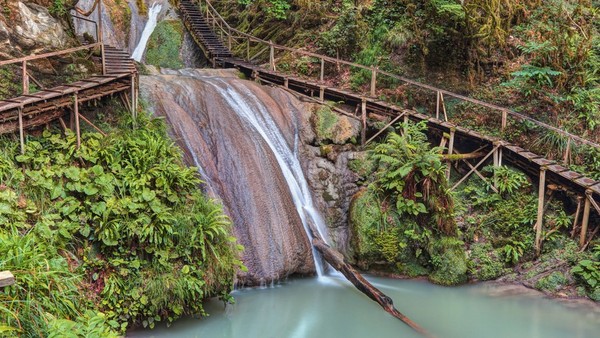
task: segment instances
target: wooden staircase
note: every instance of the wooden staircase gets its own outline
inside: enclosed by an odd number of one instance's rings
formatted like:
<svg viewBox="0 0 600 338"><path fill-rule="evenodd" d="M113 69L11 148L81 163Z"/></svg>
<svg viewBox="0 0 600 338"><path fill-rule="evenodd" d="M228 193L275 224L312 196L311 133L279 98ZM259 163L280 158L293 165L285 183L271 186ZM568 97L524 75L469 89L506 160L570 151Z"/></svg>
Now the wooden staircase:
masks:
<svg viewBox="0 0 600 338"><path fill-rule="evenodd" d="M112 75L131 74L136 72L135 64L133 60L128 53L122 50L108 45L104 45L104 53L105 75Z"/></svg>
<svg viewBox="0 0 600 338"><path fill-rule="evenodd" d="M220 58L230 58L234 56L223 44L212 28L208 24L200 11L198 5L189 0L180 0L179 8L185 24L188 29L192 34L192 36L196 42L201 48L205 54L209 59Z"/></svg>

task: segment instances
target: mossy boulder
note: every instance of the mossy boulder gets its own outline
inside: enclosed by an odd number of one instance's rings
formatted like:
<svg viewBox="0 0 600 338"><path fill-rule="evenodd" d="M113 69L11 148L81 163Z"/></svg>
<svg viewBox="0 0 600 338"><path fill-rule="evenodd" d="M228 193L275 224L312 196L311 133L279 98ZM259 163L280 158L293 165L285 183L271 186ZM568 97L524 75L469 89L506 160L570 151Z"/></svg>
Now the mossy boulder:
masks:
<svg viewBox="0 0 600 338"><path fill-rule="evenodd" d="M344 144L352 140L357 138L360 128L358 121L353 120L346 116L340 115L333 111L331 107L327 105L320 105L314 112L311 119L311 123L316 136L316 141L319 143L325 143L329 142L337 144Z"/></svg>
<svg viewBox="0 0 600 338"><path fill-rule="evenodd" d="M442 238L431 241L428 250L431 257L431 263L434 269L428 278L434 283L442 285L455 285L463 283L467 281L467 262L464 247L464 243L459 239L452 237L442 237Z"/></svg>
<svg viewBox="0 0 600 338"><path fill-rule="evenodd" d="M148 42L145 59L147 64L165 68L178 69L183 68L184 64L181 55L181 49L183 41L183 35L184 29L182 23L177 20L166 20L158 23Z"/></svg>

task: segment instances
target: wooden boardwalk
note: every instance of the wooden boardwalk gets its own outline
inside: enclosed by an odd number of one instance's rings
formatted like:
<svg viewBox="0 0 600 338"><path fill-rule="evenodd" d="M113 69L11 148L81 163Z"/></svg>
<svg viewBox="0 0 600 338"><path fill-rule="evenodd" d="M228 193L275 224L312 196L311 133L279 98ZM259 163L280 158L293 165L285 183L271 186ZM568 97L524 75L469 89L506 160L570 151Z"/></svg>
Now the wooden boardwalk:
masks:
<svg viewBox="0 0 600 338"><path fill-rule="evenodd" d="M464 161L472 169L453 185L453 189L473 174L479 174L478 170L487 162L491 162L496 166L508 163L536 178L539 184L538 219L536 226L536 241L538 248L541 234L546 196L549 188L574 194L580 197L574 226L580 227L580 245L585 244L591 210L595 210L600 215L600 182L571 170L561 163L549 159L501 139L468 129L447 120L444 104L444 96L458 99L497 111L501 117L500 129L506 128L511 119L530 122L568 138L568 143L565 158L569 156L571 142L596 148L600 148L598 144L510 110L417 82L392 74L380 71L375 68L350 63L346 61L274 44L254 37L230 27L207 0L195 3L190 0L180 0L180 9L186 26L199 46L212 62L213 66L238 69L247 76L268 84L280 86L290 91L303 95L313 97L318 101L330 100L356 106L357 116L363 123L362 142L366 143L366 133L367 119L372 114L388 116L393 121L426 121L429 132L438 136L448 149L448 153L455 154L474 151L484 152L484 156L475 165ZM434 113L430 116L380 100L376 95L377 76L387 76L436 93L437 99ZM370 70L372 75L370 93L359 93L328 86L324 80L325 62L330 62L336 65L344 64L363 69ZM276 70L275 53L277 49L321 60L321 71L318 81L282 73ZM255 57L250 57L250 42L264 45L269 52L268 64L260 65L250 61ZM229 52L234 44L241 44L245 44L246 53L245 58L236 57ZM217 39L219 32L222 40Z"/></svg>

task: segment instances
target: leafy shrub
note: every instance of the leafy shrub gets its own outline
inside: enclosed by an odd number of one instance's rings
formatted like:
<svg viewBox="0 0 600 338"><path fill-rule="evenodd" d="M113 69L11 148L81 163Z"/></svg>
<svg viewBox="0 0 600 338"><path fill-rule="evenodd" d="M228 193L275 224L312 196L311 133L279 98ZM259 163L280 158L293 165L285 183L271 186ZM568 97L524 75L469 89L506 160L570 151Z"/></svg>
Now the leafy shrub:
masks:
<svg viewBox="0 0 600 338"><path fill-rule="evenodd" d="M182 68L184 66L180 55L180 51L183 41L183 26L180 21L166 20L158 23L148 42L146 54L146 62L155 66L176 69Z"/></svg>
<svg viewBox="0 0 600 338"><path fill-rule="evenodd" d="M89 297L95 301L94 307L105 312L107 325L120 332L135 324L153 327L157 321L172 321L185 314L203 314L202 299L216 295L229 301L235 269L242 266L236 254L241 249L229 235L229 222L220 205L204 196L198 188L200 182L196 169L183 166L180 152L166 135L164 125L139 115L140 126L134 131L115 131L106 137L93 133L83 133L81 148L76 150L76 136L69 131L66 136L45 130L42 137L28 140L25 154L20 155L15 147L5 147L13 152L0 158L0 177L11 177L10 186L0 193L0 231L10 223L14 230L5 233L0 248L1 255L22 259L21 254L9 254L13 241L33 252L27 256L40 262L40 269L52 268L50 272L42 271L31 274L37 278L48 275L61 281L49 280L50 285L64 285L60 293L32 302L31 312L38 318L49 312L58 320L71 319L83 315L76 311L81 300ZM10 167L12 157L24 167L24 175L16 175L17 167ZM79 327L80 323L58 321L56 327ZM70 271L67 261L75 261L80 270L75 275ZM85 282L87 289L93 290L92 295L81 295L78 288ZM23 294L16 294L13 303L28 298ZM37 247L44 244L53 251L45 253ZM1 268L14 269L8 259ZM35 271L36 265L22 269ZM22 276L19 286L26 286ZM18 230L26 234L21 239ZM43 239L34 241L31 236ZM19 315L27 316L22 310Z"/></svg>
<svg viewBox="0 0 600 338"><path fill-rule="evenodd" d="M593 250L593 259L585 259L580 261L576 266L571 269L571 273L589 290L591 294L595 293L600 287L600 245L596 245Z"/></svg>
<svg viewBox="0 0 600 338"><path fill-rule="evenodd" d="M555 271L550 274L538 280L535 284L535 288L543 291L554 292L559 290L568 283L567 279L560 271Z"/></svg>
<svg viewBox="0 0 600 338"><path fill-rule="evenodd" d="M459 239L451 237L442 237L442 238L431 241L429 247L429 252L431 259L433 270L429 277L432 282L443 285L455 285L463 283L467 281L467 262L464 249L464 243Z"/></svg>
<svg viewBox="0 0 600 338"><path fill-rule="evenodd" d="M478 280L483 281L495 279L501 276L504 271L504 264L498 252L494 249L490 243L476 243L471 246L471 254L468 261L468 270L470 275L475 277Z"/></svg>

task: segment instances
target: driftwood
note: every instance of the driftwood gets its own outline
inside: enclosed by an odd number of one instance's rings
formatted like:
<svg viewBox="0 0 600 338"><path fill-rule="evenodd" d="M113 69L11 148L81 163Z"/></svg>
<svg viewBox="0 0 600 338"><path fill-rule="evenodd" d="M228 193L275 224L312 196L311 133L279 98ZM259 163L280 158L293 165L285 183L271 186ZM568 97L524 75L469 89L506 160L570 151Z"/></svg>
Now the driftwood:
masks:
<svg viewBox="0 0 600 338"><path fill-rule="evenodd" d="M321 254L323 259L335 269L344 275L357 289L382 306L384 310L402 321L417 332L426 337L434 337L426 331L426 330L403 314L396 309L393 304L393 300L374 286L362 276L359 272L346 262L342 254L328 245L325 241L320 238L318 231L316 231L313 225L309 223L309 229L312 236L312 246Z"/></svg>

